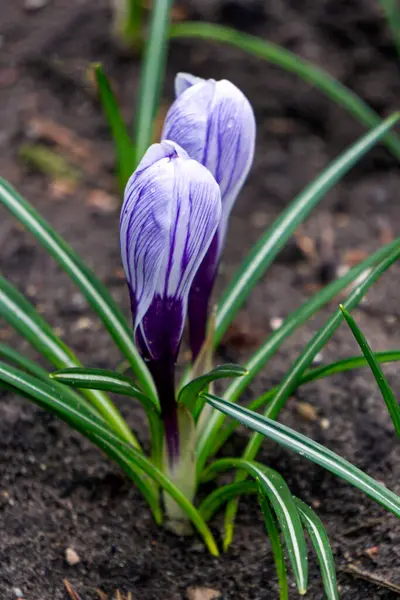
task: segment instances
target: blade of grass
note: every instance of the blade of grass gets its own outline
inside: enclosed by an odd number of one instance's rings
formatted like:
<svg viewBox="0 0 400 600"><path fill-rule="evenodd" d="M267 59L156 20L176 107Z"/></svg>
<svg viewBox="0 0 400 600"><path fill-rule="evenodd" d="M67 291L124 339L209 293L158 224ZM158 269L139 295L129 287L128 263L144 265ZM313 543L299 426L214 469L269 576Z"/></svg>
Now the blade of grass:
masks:
<svg viewBox="0 0 400 600"><path fill-rule="evenodd" d="M50 378L49 384L0 361L0 380L8 387L32 401L43 409L57 415L91 440L91 432L101 432L103 436L117 441L123 447L132 447L127 445L124 438L119 436L110 428L108 424L95 415L81 402L65 395L61 392L52 388ZM157 522L163 519L160 511L158 495L151 480L133 463L128 474L138 487L148 503ZM112 456L113 460L118 461L116 456ZM136 449L137 454L143 454Z"/></svg>
<svg viewBox="0 0 400 600"><path fill-rule="evenodd" d="M62 398L55 396L43 382L31 376L0 362L0 380L4 381L29 397L42 408L56 415L93 442L99 447L126 472L132 479L142 472L147 475L148 481L144 479L135 480L144 495L154 511L157 507L158 523L160 516L158 502L158 494L155 495L154 488L149 486L150 479L154 481L161 487L179 504L202 536L209 550L214 556L218 556L218 550L213 536L199 512L159 469L157 469L147 457L132 446L127 444L103 423L91 416L85 414L79 406L73 406ZM147 488L142 487L146 484Z"/></svg>
<svg viewBox="0 0 400 600"><path fill-rule="evenodd" d="M106 287L102 284L79 256L34 208L31 204L24 199L10 184L0 177L0 202L21 222L23 226L33 234L38 241L72 279L104 324L117 346L129 362L132 369L135 374L144 393L151 398L156 399L157 395L152 378L133 341L133 334L123 314Z"/></svg>
<svg viewBox="0 0 400 600"><path fill-rule="evenodd" d="M37 312L24 296L9 282L0 276L0 315L15 329L37 350L58 368L82 366L70 348L61 341L48 324ZM117 409L108 397L103 392L94 390L85 390L84 394L89 401L104 418L110 426L128 442L140 449L140 445Z"/></svg>
<svg viewBox="0 0 400 600"><path fill-rule="evenodd" d="M312 84L333 101L344 108L366 127L374 127L381 122L379 115L351 90L320 68L290 51L275 44L225 26L208 23L191 22L173 24L170 29L170 39L185 38L197 38L211 40L229 44L280 67L287 71L295 74L305 81ZM383 140L395 157L400 159L400 140L394 134L388 134ZM395 4L396 0L381 0L382 4ZM400 28L397 33L398 40ZM394 19L390 21L394 23Z"/></svg>
<svg viewBox="0 0 400 600"><path fill-rule="evenodd" d="M21 369L38 378L44 381L48 384L50 383L49 376L49 372L47 371L36 362L27 358L16 350L6 344L0 343L0 356L6 359ZM80 402L85 403L86 406L94 415L101 416L97 409L78 393L68 387L58 383L59 382L53 382L53 387L60 390L66 396Z"/></svg>
<svg viewBox="0 0 400 600"><path fill-rule="evenodd" d="M400 438L400 408L392 390L364 335L357 325L354 319L349 313L344 306L340 305L340 308L345 319L362 351L375 378L381 392L394 426L396 433Z"/></svg>
<svg viewBox="0 0 400 600"><path fill-rule="evenodd" d="M310 537L313 546L315 550L320 567L325 592L327 600L339 600L339 596L336 578L336 572L334 559L327 534L322 522L312 509L303 502L297 498L293 498L302 521Z"/></svg>
<svg viewBox="0 0 400 600"><path fill-rule="evenodd" d="M355 356L339 361L313 368L306 372L298 383L296 389L310 382L333 375L368 366L368 363L364 356ZM238 427L238 423L231 421L219 433L214 446L210 454L214 456ZM253 411L257 411L271 401L279 389L279 385L272 388L248 404L247 408ZM400 362L400 350L393 350L374 353L375 359L380 363Z"/></svg>
<svg viewBox="0 0 400 600"><path fill-rule="evenodd" d="M396 240L379 249L358 265L354 267L345 275L329 284L313 297L305 301L301 307L289 315L282 324L280 328L273 332L267 340L251 358L245 367L249 373L232 383L225 392L224 397L232 402L237 401L242 393L283 343L292 333L335 296L358 278L368 269L390 254L393 249L397 247L398 241ZM226 420L224 415L215 410L209 418L198 440L197 449L198 460L197 458L198 472L200 473L208 457L212 454L213 450L218 443L221 428Z"/></svg>
<svg viewBox="0 0 400 600"><path fill-rule="evenodd" d="M248 373L245 369L239 365L235 364L224 364L216 367L207 373L193 379L180 390L178 396L178 402L183 402L192 413L196 410L195 409L199 394L211 383L219 379L241 377ZM198 414L201 410L201 408L196 411L195 419L197 418Z"/></svg>
<svg viewBox="0 0 400 600"><path fill-rule="evenodd" d="M388 25L391 30L392 35L394 43L396 47L397 52L400 58L400 6L397 0L380 0L380 4L386 18Z"/></svg>
<svg viewBox="0 0 400 600"><path fill-rule="evenodd" d="M308 566L307 548L300 518L291 493L283 477L274 470L252 461L230 458L224 458L214 462L207 469L206 476L212 476L217 473L236 468L244 469L247 474L255 479L260 493L268 499L272 506L275 513L281 529L300 594L304 594L307 588ZM210 396L206 394L207 402Z"/></svg>
<svg viewBox="0 0 400 600"><path fill-rule="evenodd" d="M57 371L50 374L51 380L82 389L91 389L107 391L132 397L139 400L145 411L148 419L151 444L150 442L152 460L156 465L160 466L162 462L163 429L160 410L151 400L140 391L129 378L117 373L105 369L71 368Z"/></svg>
<svg viewBox="0 0 400 600"><path fill-rule="evenodd" d="M143 60L139 91L139 97L134 136L135 154L135 164L138 164L150 144L152 139L153 121L157 111L164 74L167 50L168 32L172 0L154 0L153 5L149 32Z"/></svg>
<svg viewBox="0 0 400 600"><path fill-rule="evenodd" d="M298 226L325 195L360 159L363 155L375 145L382 137L400 118L399 112L386 119L383 123L366 134L340 155L311 183L301 192L277 218L251 250L228 286L219 303L217 314L214 340L216 346L226 331L229 325L257 282L263 275Z"/></svg>
<svg viewBox="0 0 400 600"><path fill-rule="evenodd" d="M100 102L106 117L115 148L119 188L120 192L122 193L128 180L134 169L134 163L135 159L133 146L118 103L109 81L105 74L101 64L97 63L92 65L93 70L96 80Z"/></svg>
<svg viewBox="0 0 400 600"><path fill-rule="evenodd" d="M280 445L321 466L335 475L343 479L373 499L395 515L400 518L400 498L381 484L377 482L371 477L335 453L311 439L273 420L258 414L238 405L209 394L205 394L205 400L214 407L240 422L261 435L276 442ZM205 471L204 477L208 477L208 471Z"/></svg>
<svg viewBox="0 0 400 600"><path fill-rule="evenodd" d="M113 30L119 42L124 46L132 49L137 52L141 51L142 39L142 27L144 7L143 6L143 0L114 0L114 23Z"/></svg>
<svg viewBox="0 0 400 600"><path fill-rule="evenodd" d="M288 600L289 594L286 565L284 553L280 537L280 533L276 521L272 512L270 503L259 488L259 499L268 536L271 544L271 548L274 559L278 579L280 595L280 600Z"/></svg>
<svg viewBox="0 0 400 600"><path fill-rule="evenodd" d="M315 356L324 346L334 333L341 323L343 318L340 309L337 309L333 315L327 320L325 324L313 337L284 378L277 392L265 410L264 415L269 418L275 419L296 387L306 369L310 367ZM400 256L400 238L398 238L395 247L388 256L379 263L350 294L343 305L348 309L352 309L359 303L368 289ZM228 526L226 530L225 546L229 544L233 534L234 522L237 510L237 501L232 501L228 504L225 522ZM258 434L253 434L244 451L243 458L249 460L254 459L262 442L262 436ZM238 482L246 475L242 472L237 475Z"/></svg>
<svg viewBox="0 0 400 600"><path fill-rule="evenodd" d="M205 521L209 521L224 503L231 499L241 495L255 494L258 493L257 484L253 481L244 481L237 484L236 483L228 484L218 487L203 500L199 507L199 511Z"/></svg>

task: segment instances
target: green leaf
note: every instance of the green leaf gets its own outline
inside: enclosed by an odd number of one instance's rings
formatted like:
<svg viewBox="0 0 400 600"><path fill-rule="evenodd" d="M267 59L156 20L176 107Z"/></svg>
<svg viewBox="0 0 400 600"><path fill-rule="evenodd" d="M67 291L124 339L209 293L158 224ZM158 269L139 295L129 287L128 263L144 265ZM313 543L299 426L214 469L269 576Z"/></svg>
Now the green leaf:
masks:
<svg viewBox="0 0 400 600"><path fill-rule="evenodd" d="M91 412L85 404L64 394L63 390L55 389L50 379L47 383L0 361L0 380L42 408L58 416L91 440L100 445L93 436L100 432L104 437L118 442L122 448L128 447L123 437L118 435L108 424ZM153 482L146 480L140 468L134 462L130 467L129 475L138 487L151 508L157 522L160 522L160 511L158 497L153 487ZM120 464L114 455L113 460ZM117 455L119 450L117 446Z"/></svg>
<svg viewBox="0 0 400 600"><path fill-rule="evenodd" d="M155 404L127 377L115 372L103 369L87 368L72 368L56 371L50 375L51 379L67 385L76 387L82 389L91 389L108 391L118 394L130 396L139 400L145 410L149 423L151 442L152 459L155 464L160 465L161 463L162 452L163 430L159 406Z"/></svg>
<svg viewBox="0 0 400 600"><path fill-rule="evenodd" d="M218 460L211 464L205 472L205 478L219 472L237 468L242 469L256 480L260 493L268 498L277 517L285 542L292 567L300 594L306 593L308 568L307 548L302 525L299 515L290 491L283 477L273 470L258 463L241 459L227 458ZM206 394L206 400L210 401L213 396Z"/></svg>
<svg viewBox="0 0 400 600"><path fill-rule="evenodd" d="M56 415L90 440L100 448L126 472L135 482L151 507L157 523L161 521L162 517L154 487L149 485L152 479L162 488L179 504L202 536L209 550L214 556L218 556L218 549L212 534L198 511L156 466L141 452L130 445L126 444L122 438L117 436L108 426L92 416L87 414L81 406L73 406L69 401L53 393L49 387L43 382L6 364L0 362L0 380L12 386L42 408ZM142 471L147 475L147 479L143 477Z"/></svg>
<svg viewBox="0 0 400 600"><path fill-rule="evenodd" d="M59 370L50 374L51 378L64 384L84 389L98 389L124 395L129 395L139 400L145 405L151 407L159 414L159 405L154 404L129 378L119 373L110 370L95 368L84 368L71 368Z"/></svg>
<svg viewBox="0 0 400 600"><path fill-rule="evenodd" d="M359 328L353 318L345 308L344 306L340 305L341 311L364 355L375 378L383 397L397 434L400 438L400 408L392 390L364 335Z"/></svg>
<svg viewBox="0 0 400 600"><path fill-rule="evenodd" d="M285 558L277 524L271 509L271 504L262 492L262 489L259 489L259 499L264 519L264 521L270 542L278 578L280 593L280 600L288 600L289 594Z"/></svg>
<svg viewBox="0 0 400 600"><path fill-rule="evenodd" d="M49 373L36 362L27 358L23 355L8 345L0 343L0 356L10 361L23 370L46 382L48 385L49 381ZM52 387L60 389L64 395L74 399L76 401L84 403L91 412L97 416L101 416L97 409L79 394L73 390L57 382L53 382Z"/></svg>
<svg viewBox="0 0 400 600"><path fill-rule="evenodd" d="M28 301L11 283L0 277L0 315L26 339L29 343L58 368L63 367L81 366L79 361L70 349L61 341L48 324L36 311ZM107 395L99 391L89 390L84 392L87 398L113 429L121 435L126 440L140 449L140 445L117 409Z"/></svg>
<svg viewBox="0 0 400 600"><path fill-rule="evenodd" d="M143 14L144 10L143 4L144 0L114 0L113 5L114 16L113 31L119 42L123 47L134 50L139 53L141 49L142 41Z"/></svg>
<svg viewBox="0 0 400 600"><path fill-rule="evenodd" d="M263 275L298 226L325 195L360 159L371 148L389 131L400 118L400 113L396 113L362 137L336 159L296 197L267 230L251 250L233 278L220 300L216 319L215 338L215 345L217 345L226 331L229 325L257 282Z"/></svg>
<svg viewBox="0 0 400 600"><path fill-rule="evenodd" d="M258 414L245 408L209 394L205 394L206 401L219 410L267 438L272 440L305 458L321 466L335 475L343 479L366 494L395 515L400 518L400 498L395 494L334 452L301 434L264 416Z"/></svg>
<svg viewBox="0 0 400 600"><path fill-rule="evenodd" d="M207 373L192 380L180 390L178 397L178 402L185 404L192 413L195 409L199 394L212 382L219 379L237 377L241 377L247 373L246 369L236 364L225 364L216 367Z"/></svg>
<svg viewBox="0 0 400 600"><path fill-rule="evenodd" d="M240 495L245 495L257 493L257 486L255 482L251 481L243 481L243 482L224 485L213 490L202 502L199 507L199 511L205 521L209 521L222 505L229 500Z"/></svg>
<svg viewBox="0 0 400 600"><path fill-rule="evenodd" d="M336 103L344 108L366 127L373 127L381 123L379 115L351 90L320 68L290 51L273 43L228 27L209 23L191 22L173 24L170 30L170 38L198 38L227 43L253 55L266 60L290 72L294 73L307 82L312 84ZM387 146L396 157L400 159L400 142L396 135L388 134L384 139ZM395 15L390 9L391 23L399 23L398 10ZM382 6L394 6L397 0L381 0ZM397 31L397 41L399 38L400 27Z"/></svg>
<svg viewBox="0 0 400 600"><path fill-rule="evenodd" d="M36 238L39 242L71 278L100 318L118 347L128 360L145 394L154 399L157 395L152 378L133 341L133 334L120 309L107 289L96 277L75 251L60 237L43 217L4 179L0 178L0 201Z"/></svg>
<svg viewBox="0 0 400 600"><path fill-rule="evenodd" d="M339 596L336 578L336 573L334 559L327 534L322 522L312 509L299 499L293 498L301 519L310 537L311 541L316 553L320 568L327 600L339 600Z"/></svg>
<svg viewBox="0 0 400 600"><path fill-rule="evenodd" d="M152 141L153 121L157 111L164 74L167 51L169 19L172 0L154 0L153 5L150 24L142 66L139 91L139 99L135 124L135 132L134 136L136 153L136 165L140 161Z"/></svg>
<svg viewBox="0 0 400 600"><path fill-rule="evenodd" d="M106 117L115 148L119 188L120 192L122 193L128 180L134 169L134 150L117 100L107 77L101 64L97 63L92 65L96 80L99 95L99 99Z"/></svg>
<svg viewBox="0 0 400 600"><path fill-rule="evenodd" d="M392 36L399 56L400 58L400 6L397 0L380 0L380 4L392 33Z"/></svg>
<svg viewBox="0 0 400 600"><path fill-rule="evenodd" d="M293 312L285 319L280 328L273 332L270 336L251 358L245 366L248 370L248 374L236 380L229 386L224 395L225 399L236 402L246 388L288 337L336 295L361 276L370 268L386 257L397 247L398 241L396 240L379 249L358 265L354 267L345 275L329 284L313 297L305 301L302 306ZM209 456L214 452L214 448L218 447L218 440L222 439L220 431L226 419L224 415L218 411L213 411L198 439L197 451L198 459L197 464L200 472ZM272 397L276 394L276 390L272 393Z"/></svg>
<svg viewBox="0 0 400 600"><path fill-rule="evenodd" d="M276 418L297 386L305 370L310 367L315 356L324 346L339 326L343 318L339 308L326 322L324 326L317 332L292 366L284 378L278 390L264 412L265 417ZM395 246L387 257L369 272L348 297L344 303L345 308L353 309L360 302L368 289L400 256L400 238L397 238ZM250 460L254 459L262 442L262 436L253 434L244 451L243 458ZM232 528L237 510L237 501L233 501L228 504L226 520L230 522ZM243 475L239 474L236 479L240 480Z"/></svg>
<svg viewBox="0 0 400 600"><path fill-rule="evenodd" d="M368 366L367 360L362 356L355 356L325 365L313 368L306 372L298 383L296 389L303 385L313 381L333 375ZM215 444L211 452L212 456L216 454L238 427L238 423L234 421L230 421L219 433ZM251 402L247 407L249 410L256 411L263 407L271 401L279 389L279 384ZM400 361L400 350L393 350L374 353L375 358L379 363L394 362Z"/></svg>

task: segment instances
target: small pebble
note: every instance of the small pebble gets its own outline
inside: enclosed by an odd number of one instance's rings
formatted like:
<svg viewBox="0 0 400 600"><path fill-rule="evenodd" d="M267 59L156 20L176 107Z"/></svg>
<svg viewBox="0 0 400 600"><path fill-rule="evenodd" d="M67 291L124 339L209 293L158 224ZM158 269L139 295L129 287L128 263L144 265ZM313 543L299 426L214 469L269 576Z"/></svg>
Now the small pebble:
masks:
<svg viewBox="0 0 400 600"><path fill-rule="evenodd" d="M275 331L280 328L283 323L283 319L279 317L272 317L269 322L270 326L273 331Z"/></svg>
<svg viewBox="0 0 400 600"><path fill-rule="evenodd" d="M15 587L14 589L13 587L13 592L16 598L23 598L23 593L21 589L17 587Z"/></svg>
<svg viewBox="0 0 400 600"><path fill-rule="evenodd" d="M204 587L191 587L187 589L187 596L188 600L217 600L221 598L221 593L215 589Z"/></svg>
<svg viewBox="0 0 400 600"><path fill-rule="evenodd" d="M76 322L73 327L74 332L75 331L79 331L88 330L92 328L94 321L88 317L80 317Z"/></svg>
<svg viewBox="0 0 400 600"><path fill-rule="evenodd" d="M43 8L48 4L50 0L25 0L24 5L24 9L27 11L34 11L39 10Z"/></svg>
<svg viewBox="0 0 400 600"><path fill-rule="evenodd" d="M322 418L320 422L320 424L321 428L325 430L329 429L330 425L330 421L326 418Z"/></svg>
<svg viewBox="0 0 400 600"><path fill-rule="evenodd" d="M319 365L323 363L324 357L322 352L318 352L315 356L312 362L312 365Z"/></svg>
<svg viewBox="0 0 400 600"><path fill-rule="evenodd" d="M77 565L80 561L80 557L79 556L73 548L70 547L66 549L65 553L65 557L66 561L69 566L73 566Z"/></svg>

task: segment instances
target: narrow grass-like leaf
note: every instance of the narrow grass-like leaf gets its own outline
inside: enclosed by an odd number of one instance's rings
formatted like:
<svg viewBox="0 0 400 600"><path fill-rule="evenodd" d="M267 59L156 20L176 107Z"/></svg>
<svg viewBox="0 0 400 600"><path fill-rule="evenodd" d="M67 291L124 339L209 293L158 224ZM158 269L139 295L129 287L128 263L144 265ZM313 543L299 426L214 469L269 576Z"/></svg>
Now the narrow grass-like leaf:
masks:
<svg viewBox="0 0 400 600"><path fill-rule="evenodd" d="M316 553L321 572L325 592L327 600L339 600L339 596L336 577L336 572L333 554L330 545L328 536L322 522L312 509L299 499L293 498L302 521L310 537L313 546Z"/></svg>
<svg viewBox="0 0 400 600"><path fill-rule="evenodd" d="M280 596L280 600L288 600L289 593L285 557L280 537L280 533L273 513L271 509L271 504L263 493L261 488L259 488L259 500L264 519L264 521L270 542L278 578Z"/></svg>
<svg viewBox="0 0 400 600"><path fill-rule="evenodd" d="M67 396L61 391L52 387L51 380L47 383L0 361L0 380L44 409L57 415L88 438L93 440L91 434L101 432L106 438L118 443L123 448L131 448L126 443L125 438L117 434L108 424L92 413L84 403ZM159 499L153 482L147 479L140 468L133 462L130 468L130 475L149 504L156 519L159 523ZM117 445L116 451L120 451ZM142 453L135 449L138 454Z"/></svg>
<svg viewBox="0 0 400 600"><path fill-rule="evenodd" d="M298 226L325 195L360 159L371 148L389 131L400 118L400 112L388 117L384 122L367 133L340 155L293 200L289 205L277 218L251 250L233 278L219 303L217 314L214 341L218 344L234 317L245 301L254 286L263 275Z"/></svg>
<svg viewBox="0 0 400 600"><path fill-rule="evenodd" d="M159 414L159 406L153 403L128 377L110 370L95 368L70 368L59 370L50 374L50 378L68 385L83 389L100 389L106 391L132 396L147 406L152 407Z"/></svg>
<svg viewBox="0 0 400 600"><path fill-rule="evenodd" d="M308 566L307 547L301 521L291 493L283 477L273 470L258 463L241 459L228 458L217 460L209 466L205 473L205 478L233 468L239 468L245 470L247 474L255 479L261 494L267 497L273 508L281 529L300 594L305 594L307 587ZM206 395L207 402L214 396Z"/></svg>
<svg viewBox="0 0 400 600"><path fill-rule="evenodd" d="M149 485L152 480L165 490L182 508L185 513L202 536L208 548L213 555L218 556L218 549L212 534L196 508L144 454L125 442L103 423L99 420L88 414L78 406L73 406L63 398L57 395L43 382L6 364L0 362L0 379L18 390L44 409L53 413L81 433L99 447L126 472L134 480L149 503L158 523L162 518L158 502L158 496L153 487ZM143 474L147 474L147 479L143 478Z"/></svg>
<svg viewBox="0 0 400 600"><path fill-rule="evenodd" d="M67 385L76 387L80 389L91 389L107 391L136 398L140 402L144 409L148 418L151 438L151 446L152 458L156 465L161 465L163 434L163 430L160 411L158 407L126 376L105 369L85 368L72 368L56 371L50 375L51 379Z"/></svg>
<svg viewBox="0 0 400 600"><path fill-rule="evenodd" d="M0 315L26 339L37 350L58 368L81 366L81 364L70 348L63 343L44 319L36 311L26 298L9 282L0 276ZM128 442L140 449L140 445L115 406L106 394L100 391L87 389L84 394L112 428L117 432Z"/></svg>
<svg viewBox="0 0 400 600"><path fill-rule="evenodd" d="M49 372L47 371L36 362L30 359L29 359L13 348L5 344L0 343L0 356L10 361L23 370L38 378L43 380L48 381L49 377ZM69 388L65 388L66 390Z"/></svg>
<svg viewBox="0 0 400 600"><path fill-rule="evenodd" d="M379 115L351 90L320 68L296 54L278 45L255 36L249 35L231 28L217 24L194 22L185 22L172 25L170 32L170 38L198 38L227 43L253 55L266 60L284 69L297 75L302 79L313 85L336 103L344 108L366 127L374 127L381 122ZM400 159L400 141L396 135L388 134L384 139L387 146L396 157ZM390 24L399 24L399 17L394 11L390 10ZM395 6L396 0L381 0L381 4L391 8ZM396 39L399 40L399 28ZM389 9L386 14L389 16Z"/></svg>
<svg viewBox="0 0 400 600"><path fill-rule="evenodd" d="M122 193L128 180L134 169L134 163L135 159L133 146L126 126L124 122L118 102L115 96L114 92L101 64L98 63L93 65L93 69L95 76L99 95L99 99L106 117L114 144L116 157L118 180L120 193Z"/></svg>
<svg viewBox="0 0 400 600"><path fill-rule="evenodd" d="M35 361L29 359L8 345L0 343L0 357L1 357L14 364L19 368L44 381L48 384L49 382L49 372L42 367ZM53 382L52 387L58 387L64 395L74 399L75 400L86 404L90 412L102 418L101 415L97 409L78 393L68 387L58 383L59 382Z"/></svg>
<svg viewBox="0 0 400 600"><path fill-rule="evenodd" d="M375 378L381 392L394 426L396 433L400 438L400 407L388 382L366 339L364 335L357 325L354 319L349 313L344 306L340 305L341 311L364 355Z"/></svg>
<svg viewBox="0 0 400 600"><path fill-rule="evenodd" d="M366 494L395 515L400 518L400 498L395 494L337 454L311 439L271 419L225 400L209 394L205 394L206 401L219 410L267 438L297 453L301 456L321 466L335 475L343 479Z"/></svg>
<svg viewBox="0 0 400 600"><path fill-rule="evenodd" d="M313 368L306 372L297 384L296 389L310 382L333 375L368 366L368 363L364 356L355 356L318 367ZM219 433L215 444L211 452L212 455L215 455L237 428L239 424L234 421L230 421ZM247 408L253 411L257 411L262 408L271 401L279 388L278 384L248 404ZM387 363L400 361L400 350L395 350L391 351L385 351L374 353L375 358L378 363Z"/></svg>
<svg viewBox="0 0 400 600"><path fill-rule="evenodd" d="M32 205L20 195L8 182L0 177L0 201L36 238L39 242L71 278L80 290L102 321L116 344L127 359L140 384L144 393L153 399L157 396L152 378L133 341L133 334L120 309L107 289L82 260L79 256L36 210Z"/></svg>
<svg viewBox="0 0 400 600"><path fill-rule="evenodd" d="M199 511L206 522L209 521L222 505L229 500L238 496L258 493L257 486L254 481L242 481L244 482L228 484L218 487L203 500L199 507Z"/></svg>
<svg viewBox="0 0 400 600"><path fill-rule="evenodd" d="M168 41L168 30L172 0L153 0L153 4L149 31L147 35L147 43L144 55L139 90L139 99L135 122L134 142L136 157L135 161L137 165L152 141L153 121L157 111L162 83L163 83Z"/></svg>
<svg viewBox="0 0 400 600"><path fill-rule="evenodd" d="M142 35L143 15L144 9L143 4L145 0L114 0L113 4L114 16L114 22L113 31L119 42L124 46L139 53L142 43Z"/></svg>
<svg viewBox="0 0 400 600"><path fill-rule="evenodd" d="M306 369L310 367L315 356L324 346L334 333L341 323L343 318L339 308L326 322L324 326L317 332L295 362L284 378L277 392L265 410L264 415L272 419L276 418L297 386ZM364 279L350 294L344 303L345 308L352 309L360 302L368 289L400 256L400 238L397 238L395 246L388 256L370 271ZM248 460L254 459L262 442L262 435L254 434L246 446L243 457ZM237 510L237 501L232 501L228 504L225 522L230 524L226 532L227 537L231 538L233 534L233 525ZM236 480L242 479L243 475L239 473Z"/></svg>
<svg viewBox="0 0 400 600"><path fill-rule="evenodd" d="M234 381L225 392L224 398L231 401L237 401L241 394L245 390L271 357L275 354L284 341L299 327L304 323L329 301L369 269L387 256L397 247L398 241L396 240L379 249L362 262L351 269L348 273L329 284L286 318L279 329L272 333L263 345L258 349L245 366L248 371L248 374ZM199 437L197 446L198 468L200 472L209 456L214 452L214 448L218 446L218 441L221 437L220 430L226 420L225 415L215 410L210 416L204 428ZM276 394L276 390L272 393L272 397Z"/></svg>
<svg viewBox="0 0 400 600"><path fill-rule="evenodd" d="M393 40L397 50L398 54L400 58L400 6L397 0L380 0L380 4L385 15L388 24L392 34Z"/></svg>
<svg viewBox="0 0 400 600"><path fill-rule="evenodd" d="M210 383L219 379L241 377L247 373L246 369L236 364L225 364L216 367L207 373L192 380L180 390L178 397L178 401L186 405L191 412L195 409L196 403L199 395Z"/></svg>

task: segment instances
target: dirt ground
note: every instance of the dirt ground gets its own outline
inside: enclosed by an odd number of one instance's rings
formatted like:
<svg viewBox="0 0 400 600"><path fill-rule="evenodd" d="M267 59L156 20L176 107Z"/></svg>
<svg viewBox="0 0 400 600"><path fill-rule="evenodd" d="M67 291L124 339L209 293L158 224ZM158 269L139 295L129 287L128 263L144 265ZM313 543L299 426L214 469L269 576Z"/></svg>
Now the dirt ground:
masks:
<svg viewBox="0 0 400 600"><path fill-rule="evenodd" d="M235 538L230 551L218 559L208 556L198 539L180 539L155 526L137 490L98 451L63 424L16 396L0 393L0 599L11 600L21 592L25 600L66 600L63 580L67 578L82 600L97 599L96 587L109 595L118 589L140 600L179 600L187 597L188 587L205 586L217 590L225 600L270 600L278 597L274 568L256 501L242 501ZM114 84L129 120L138 83L139 63L118 53L109 36L110 16L106 1L52 0L36 11L28 11L22 0L3 4L0 13L0 174L9 179L86 259L128 313L128 300L121 270L118 242L118 205L113 176L113 153L108 131L86 72L89 62L102 61ZM172 101L174 74L181 69L203 77L228 78L242 88L254 106L258 128L257 153L251 176L234 211L219 284L220 290L272 218L336 155L363 132L361 126L314 89L262 61L229 48L205 42L184 41L171 43L163 105ZM382 147L373 150L324 200L303 228L301 242L308 237L315 241L316 253L307 257L293 240L253 293L220 348L220 359L243 362L270 332L274 322L296 308L336 270L352 264L398 233L400 174L396 160ZM399 64L377 0L340 0L301 1L281 0L274 2L193 2L194 15L239 27L283 45L318 64L352 88L384 116L399 108L400 85ZM356 490L298 456L266 442L259 458L283 474L294 493L314 506L328 528L335 554L342 600L397 599L400 588L400 527L398 521ZM306 386L290 401L280 420L321 442L399 493L400 448L376 385L365 369ZM113 368L121 359L106 333L68 278L3 209L0 221L0 271L20 288L75 350L85 365ZM375 350L400 348L398 286L400 270L397 264L375 286L355 315ZM245 396L247 400L279 381L304 345L336 305L336 301L303 328L278 352ZM65 154L82 174L78 187L52 179L28 164L27 145L41 142ZM350 333L343 325L323 352L325 362L358 353ZM119 400L121 410L146 444L142 412L128 400ZM318 568L310 554L310 587L306 598L321 600L323 595ZM36 354L4 324L0 324L0 338L35 358ZM250 434L242 428L223 452L239 453ZM397 364L384 368L396 394L400 393ZM64 553L71 546L82 560L75 566L67 566ZM316 418L305 419L298 401L312 404ZM219 540L222 523L221 514L211 525ZM348 571L355 568L371 577L369 582Z"/></svg>

